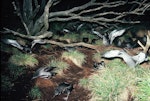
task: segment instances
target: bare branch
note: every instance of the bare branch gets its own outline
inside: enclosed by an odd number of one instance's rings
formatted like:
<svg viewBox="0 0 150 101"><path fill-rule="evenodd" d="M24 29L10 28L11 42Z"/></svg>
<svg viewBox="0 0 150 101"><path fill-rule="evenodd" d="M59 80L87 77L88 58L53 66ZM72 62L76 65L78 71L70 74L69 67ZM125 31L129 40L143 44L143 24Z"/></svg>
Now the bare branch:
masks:
<svg viewBox="0 0 150 101"><path fill-rule="evenodd" d="M49 0L45 7L43 15L37 20L36 21L34 25L33 32L34 33L36 33L36 35L39 35L44 32L48 30L49 26L48 19L49 12L49 8L50 8L53 2L51 1L53 0Z"/></svg>
<svg viewBox="0 0 150 101"><path fill-rule="evenodd" d="M148 30L147 39L147 41L145 47L138 39L138 43L142 48L145 54L146 53L147 53L150 47L150 30Z"/></svg>
<svg viewBox="0 0 150 101"><path fill-rule="evenodd" d="M41 35L37 36L24 35L24 34L17 32L7 28L4 28L5 31L2 31L2 33L8 33L12 34L16 36L18 36L22 38L31 39L31 40L38 39L48 38L52 37L52 34L54 33L50 32L47 31Z"/></svg>

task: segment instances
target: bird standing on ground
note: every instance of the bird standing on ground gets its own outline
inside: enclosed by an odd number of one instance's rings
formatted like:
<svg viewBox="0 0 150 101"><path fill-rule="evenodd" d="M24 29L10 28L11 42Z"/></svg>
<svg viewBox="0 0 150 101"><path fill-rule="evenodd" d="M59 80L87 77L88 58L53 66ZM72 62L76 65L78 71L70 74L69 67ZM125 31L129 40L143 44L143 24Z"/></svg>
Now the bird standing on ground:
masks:
<svg viewBox="0 0 150 101"><path fill-rule="evenodd" d="M53 98L56 96L60 95L64 93L67 94L67 97L64 98L65 101L67 101L70 94L73 89L73 84L70 84L66 82L63 82L59 84L56 88L54 92L54 94Z"/></svg>
<svg viewBox="0 0 150 101"><path fill-rule="evenodd" d="M33 76L32 79L39 78L37 77L47 79L52 77L53 76L57 74L51 70L55 69L53 68L57 68L55 67L43 67L45 68L42 67L38 69Z"/></svg>

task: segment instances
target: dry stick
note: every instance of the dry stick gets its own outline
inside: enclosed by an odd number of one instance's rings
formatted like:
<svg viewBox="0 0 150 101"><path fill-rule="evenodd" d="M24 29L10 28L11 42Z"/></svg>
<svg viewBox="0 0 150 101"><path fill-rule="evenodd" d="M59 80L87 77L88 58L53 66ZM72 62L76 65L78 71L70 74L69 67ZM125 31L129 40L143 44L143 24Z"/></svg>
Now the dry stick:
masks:
<svg viewBox="0 0 150 101"><path fill-rule="evenodd" d="M122 6L120 5L126 4L127 2L123 1L108 2L98 3L94 1L96 0L91 1L83 5L76 7L73 8L68 10L56 12L50 12L49 15L49 22L58 21L66 21L75 20L75 19L77 20L89 22L95 23L95 22L100 25L104 26L104 24L100 24L105 22L105 26L109 25L109 22L126 23L134 24L136 23L140 23L140 21L136 20L138 21L124 21L123 18L128 15L132 14L135 15L143 15L145 11L149 9L150 7L150 5L149 5L144 2L143 1L142 6L140 6L133 10L131 10L131 12L126 11L122 13L123 12L114 12L114 13L109 11L103 12L99 14L93 15L95 16L89 15L88 17L88 13L91 12L93 12L98 11L104 8L108 8ZM116 15L112 18L108 18L104 16L108 15L110 14ZM86 8L90 7L93 6L93 8L88 9ZM134 2L128 2L129 3L132 4L134 4ZM100 7L97 7L98 5ZM95 5L96 7L94 7ZM80 13L77 13L78 12Z"/></svg>
<svg viewBox="0 0 150 101"><path fill-rule="evenodd" d="M37 36L25 35L21 33L17 32L7 28L4 28L5 31L0 31L3 33L8 33L12 34L16 36L20 36L19 37L33 40L38 39L48 38L52 37L53 33L51 32L45 31L47 32L45 32L41 35Z"/></svg>
<svg viewBox="0 0 150 101"><path fill-rule="evenodd" d="M82 42L77 43L65 44L64 43L51 40L44 40L46 44L47 43L48 43L56 45L60 47L68 47L81 46L88 48L93 49L97 51L99 51L98 48L99 50L99 46L95 45L93 45Z"/></svg>
<svg viewBox="0 0 150 101"><path fill-rule="evenodd" d="M150 45L150 31L148 29L147 40L145 47L138 39L138 42L137 42L142 48L144 53L147 53L149 49Z"/></svg>

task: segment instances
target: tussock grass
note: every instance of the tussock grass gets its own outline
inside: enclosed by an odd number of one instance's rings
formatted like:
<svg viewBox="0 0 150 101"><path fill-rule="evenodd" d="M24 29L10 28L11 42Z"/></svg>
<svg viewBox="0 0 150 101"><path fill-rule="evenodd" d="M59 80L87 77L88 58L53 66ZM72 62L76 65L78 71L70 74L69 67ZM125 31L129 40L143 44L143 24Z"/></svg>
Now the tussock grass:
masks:
<svg viewBox="0 0 150 101"><path fill-rule="evenodd" d="M101 53L99 52L95 53L94 52L93 56L92 56L94 61L100 62L101 60Z"/></svg>
<svg viewBox="0 0 150 101"><path fill-rule="evenodd" d="M51 62L47 65L49 66L58 67L54 70L59 74L62 74L63 70L66 70L69 66L70 65L65 62L60 60L53 59L55 60L51 60Z"/></svg>
<svg viewBox="0 0 150 101"><path fill-rule="evenodd" d="M103 45L103 41L100 39L95 41L95 45L103 46L101 45Z"/></svg>
<svg viewBox="0 0 150 101"><path fill-rule="evenodd" d="M43 96L42 95L41 92L37 86L35 86L29 91L29 95L32 100L39 99Z"/></svg>
<svg viewBox="0 0 150 101"><path fill-rule="evenodd" d="M89 89L92 92L91 95L92 96L91 101L121 101L120 95L123 94L125 89L130 87L135 86L137 92L136 93L131 91L133 96L139 100L137 101L149 101L144 99L149 99L149 94L150 90L146 90L149 88L150 88L148 84L150 84L149 80L146 79L146 81L145 80L145 78L150 78L150 71L143 68L130 68L119 59L114 59L108 64L107 64L109 68L103 69L105 70L100 70L96 73L92 75L87 79L89 80L82 79L84 80L80 80L79 84L84 87ZM144 80L145 82L141 83L143 85L136 85L139 80ZM126 98L129 96L125 96ZM82 83L85 82L86 80L86 83ZM143 99L145 100L140 100ZM139 97L140 95L140 99ZM142 95L144 96L141 96Z"/></svg>
<svg viewBox="0 0 150 101"><path fill-rule="evenodd" d="M31 55L29 54L17 53L19 54L16 54L10 57L9 62L15 65L21 66L32 67L36 67L34 66L38 65L38 60Z"/></svg>
<svg viewBox="0 0 150 101"><path fill-rule="evenodd" d="M62 58L66 59L70 59L73 63L80 67L82 66L82 65L85 61L86 56L82 53L76 50L74 51L65 52L62 54Z"/></svg>

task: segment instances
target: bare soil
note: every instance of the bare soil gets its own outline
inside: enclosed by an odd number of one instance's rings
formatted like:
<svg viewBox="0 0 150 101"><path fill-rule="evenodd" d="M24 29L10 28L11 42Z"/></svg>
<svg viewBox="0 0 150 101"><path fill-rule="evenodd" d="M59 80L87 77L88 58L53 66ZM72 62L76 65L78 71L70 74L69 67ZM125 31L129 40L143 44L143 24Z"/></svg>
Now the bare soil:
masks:
<svg viewBox="0 0 150 101"><path fill-rule="evenodd" d="M94 68L93 70L93 65L94 61L92 59L93 54L97 52L96 51L91 49L80 47L81 48L77 48L77 50L83 53L87 56L86 59L86 63L83 64L81 68L76 65L70 60L61 60L68 63L70 67L68 69L64 70L62 75L57 75L50 79L44 79L38 78L35 80L31 80L33 74L35 70L36 69L30 69L26 74L21 77L16 81L15 82L15 88L16 90L9 93L10 94L4 94L4 92L1 96L1 100L6 101L27 101L32 100L28 97L28 93L31 88L35 85L37 85L40 89L42 93L42 101L64 101L63 98L67 96L64 94L57 96L54 98L53 98L55 86L56 87L59 83L64 82L72 83L74 88L70 95L68 101L88 101L90 98L90 92L89 90L82 87L78 84L80 79L84 78L88 78L91 74L95 72ZM63 51L66 51L61 48L56 46L52 46L52 48L48 49L44 48L40 48L39 51L34 51L35 56L38 60L39 61L39 65L36 67L38 68L45 65L49 62L49 57L52 56L58 59L61 58L61 55ZM9 58L12 54L3 52L1 52L1 66L6 67L8 62L7 62ZM105 52L107 48L107 50L112 49L117 49L116 47L112 47L112 46L105 48L107 47L103 46L99 49L101 53ZM131 50L128 51L132 54L138 53L137 52L142 50L139 49L138 49ZM142 64L144 68L149 68L150 66L150 64L148 63L144 63ZM3 68L1 68L1 73L4 73L8 70L3 70ZM108 62L106 59L106 63Z"/></svg>

